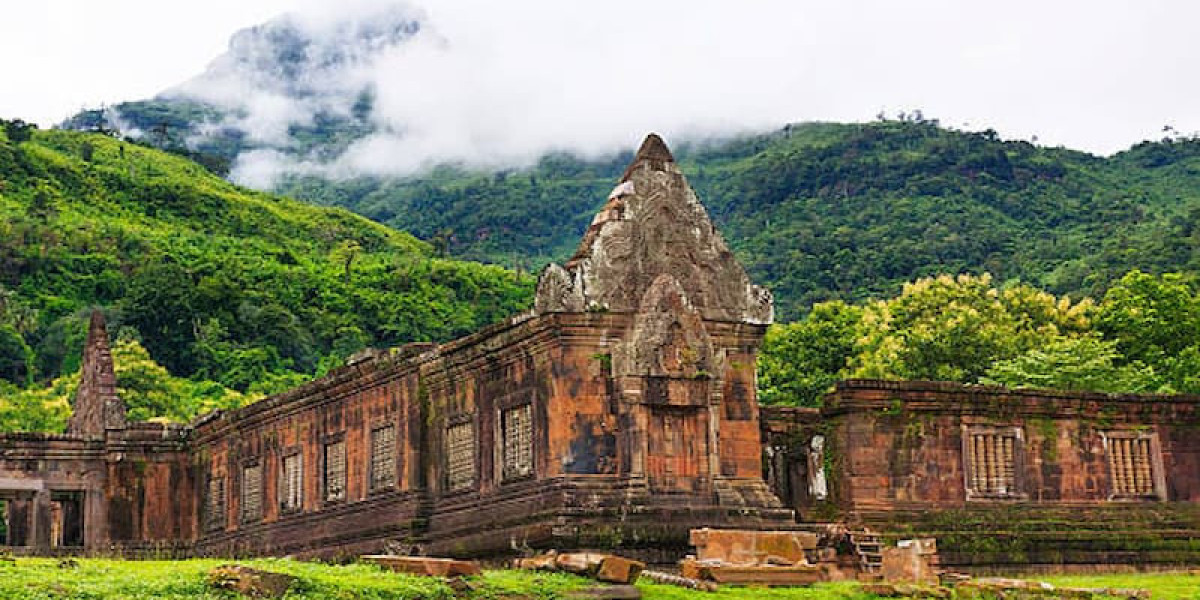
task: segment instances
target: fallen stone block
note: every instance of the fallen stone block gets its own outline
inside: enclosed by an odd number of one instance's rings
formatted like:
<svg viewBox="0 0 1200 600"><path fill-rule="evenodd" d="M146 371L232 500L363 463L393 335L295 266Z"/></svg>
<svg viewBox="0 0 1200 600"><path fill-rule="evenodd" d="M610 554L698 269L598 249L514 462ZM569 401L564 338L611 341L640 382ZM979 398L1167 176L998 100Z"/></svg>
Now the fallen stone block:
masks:
<svg viewBox="0 0 1200 600"><path fill-rule="evenodd" d="M682 575L689 578L716 582L722 584L781 586L803 586L827 580L826 569L819 566L801 564L790 566L731 565L712 560L704 561L686 559L680 563Z"/></svg>
<svg viewBox="0 0 1200 600"><path fill-rule="evenodd" d="M975 590L994 595L1012 598L1037 598L1078 599L1087 600L1092 598L1096 595L1087 590L1068 588L1058 588L1049 583L1005 578L990 577L978 578L957 584L956 590Z"/></svg>
<svg viewBox="0 0 1200 600"><path fill-rule="evenodd" d="M1079 591L1087 592L1099 597L1112 598L1118 598L1128 600L1148 600L1152 597L1150 590L1144 589L1108 588L1078 588Z"/></svg>
<svg viewBox="0 0 1200 600"><path fill-rule="evenodd" d="M208 586L218 589L231 590L244 595L257 598L280 598L284 596L297 578L290 575L265 571L239 565L228 564L216 567L208 572Z"/></svg>
<svg viewBox="0 0 1200 600"><path fill-rule="evenodd" d="M941 572L939 575L939 582L944 586L953 587L960 583L972 580L971 579L971 575L965 573L951 572Z"/></svg>
<svg viewBox="0 0 1200 600"><path fill-rule="evenodd" d="M598 580L611 583L624 584L632 584L636 582L639 576L645 568L645 563L613 555L606 555L601 561L595 576Z"/></svg>
<svg viewBox="0 0 1200 600"><path fill-rule="evenodd" d="M550 552L531 557L514 559L513 564L514 568L525 570L536 570L553 571L557 570L556 560L557 556L557 552L552 550Z"/></svg>
<svg viewBox="0 0 1200 600"><path fill-rule="evenodd" d="M659 571L647 570L642 572L641 577L656 583L667 585L671 585L699 591L714 592L720 589L718 585L710 581L704 581L691 577L676 575Z"/></svg>
<svg viewBox="0 0 1200 600"><path fill-rule="evenodd" d="M732 564L760 564L770 555L794 564L803 564L807 562L804 551L817 549L818 536L812 532L793 531L728 530L703 528L691 530L688 542L696 548L696 557L701 560L713 559Z"/></svg>
<svg viewBox="0 0 1200 600"><path fill-rule="evenodd" d="M397 572L438 577L451 577L479 575L481 571L479 564L473 561L465 561L445 558L415 557L384 555L366 555L359 558L364 562L376 564Z"/></svg>
<svg viewBox="0 0 1200 600"><path fill-rule="evenodd" d="M566 553L555 556L555 564L558 569L570 573L589 577L593 577L598 570L605 555L594 553Z"/></svg>
<svg viewBox="0 0 1200 600"><path fill-rule="evenodd" d="M921 546L914 544L908 546L886 547L882 548L881 555L881 575L886 582L905 582L935 585L939 582L938 573L930 564L930 555L923 552Z"/></svg>
<svg viewBox="0 0 1200 600"><path fill-rule="evenodd" d="M596 579L603 582L619 584L633 584L645 567L645 563L610 554L590 553L566 553L560 554L552 551L541 555L529 558L520 558L513 561L513 566L518 569L556 571L561 571Z"/></svg>

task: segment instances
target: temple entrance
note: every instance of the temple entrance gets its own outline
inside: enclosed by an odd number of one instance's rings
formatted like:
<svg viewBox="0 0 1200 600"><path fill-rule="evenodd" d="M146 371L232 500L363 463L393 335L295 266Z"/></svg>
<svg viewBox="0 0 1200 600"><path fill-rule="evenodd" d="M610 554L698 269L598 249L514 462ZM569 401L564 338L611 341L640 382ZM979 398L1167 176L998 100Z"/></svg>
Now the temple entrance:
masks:
<svg viewBox="0 0 1200 600"><path fill-rule="evenodd" d="M0 504L3 516L2 523L4 531L3 540L3 545L15 547L26 546L30 544L30 519L33 505L32 496L25 494L14 494L10 494L0 497Z"/></svg>
<svg viewBox="0 0 1200 600"><path fill-rule="evenodd" d="M0 546L8 546L8 539L7 532L8 534L7 518L8 520L7 504L6 500L0 498Z"/></svg>
<svg viewBox="0 0 1200 600"><path fill-rule="evenodd" d="M650 410L650 417L647 454L647 473L652 491L660 492L695 492L702 491L707 480L704 464L709 454L707 424L703 417L704 413L695 407L653 406Z"/></svg>
<svg viewBox="0 0 1200 600"><path fill-rule="evenodd" d="M84 491L56 491L51 494L50 518L51 529L50 542L52 547L82 547L84 543Z"/></svg>

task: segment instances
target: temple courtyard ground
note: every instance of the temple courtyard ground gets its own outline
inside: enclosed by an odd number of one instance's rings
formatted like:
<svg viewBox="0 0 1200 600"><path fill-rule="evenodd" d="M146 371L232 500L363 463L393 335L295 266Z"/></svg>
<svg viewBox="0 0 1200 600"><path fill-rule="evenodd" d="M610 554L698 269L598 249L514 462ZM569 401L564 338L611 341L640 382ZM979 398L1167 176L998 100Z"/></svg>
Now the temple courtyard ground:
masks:
<svg viewBox="0 0 1200 600"><path fill-rule="evenodd" d="M18 558L0 560L0 599L34 600L87 599L231 599L239 597L232 592L212 589L208 582L208 571L230 560L134 561L91 559ZM590 580L564 575L493 569L472 580L471 590L456 589L440 579L394 574L366 564L334 565L278 559L235 561L254 568L296 576L298 580L285 598L356 600L408 599L531 600L566 598L571 592L594 584ZM726 587L713 594L642 582L639 586L646 600L676 600L702 598L717 600L814 600L819 599L866 600L876 597L861 591L855 582L820 584L807 588L779 588L773 589ZM1098 588L1141 588L1149 591L1154 600L1200 600L1200 574L1185 573L1119 574L1037 577L1059 586Z"/></svg>

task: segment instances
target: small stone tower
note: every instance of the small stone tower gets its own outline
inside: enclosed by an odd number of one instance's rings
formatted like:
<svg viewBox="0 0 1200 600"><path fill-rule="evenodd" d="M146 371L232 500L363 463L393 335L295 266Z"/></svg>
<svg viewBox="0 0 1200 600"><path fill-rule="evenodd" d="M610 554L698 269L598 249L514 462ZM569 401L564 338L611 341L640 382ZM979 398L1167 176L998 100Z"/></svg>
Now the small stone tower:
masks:
<svg viewBox="0 0 1200 600"><path fill-rule="evenodd" d="M754 369L756 352L774 315L771 292L753 284L711 221L661 137L650 133L585 234L575 255L562 266L550 264L539 278L534 308L537 313L602 313L627 326L607 332L605 346L611 358L612 391L617 401L620 425L618 439L624 475L647 484L652 495L690 495L693 510L713 498L720 509L756 510L758 525L790 520L790 511L770 512L781 505L763 483ZM705 522L731 526L736 521L713 518Z"/></svg>
<svg viewBox="0 0 1200 600"><path fill-rule="evenodd" d="M105 321L101 311L97 309L92 312L83 353L81 379L73 404L73 413L68 422L67 433L102 437L107 430L126 428L126 407L117 394L116 380Z"/></svg>

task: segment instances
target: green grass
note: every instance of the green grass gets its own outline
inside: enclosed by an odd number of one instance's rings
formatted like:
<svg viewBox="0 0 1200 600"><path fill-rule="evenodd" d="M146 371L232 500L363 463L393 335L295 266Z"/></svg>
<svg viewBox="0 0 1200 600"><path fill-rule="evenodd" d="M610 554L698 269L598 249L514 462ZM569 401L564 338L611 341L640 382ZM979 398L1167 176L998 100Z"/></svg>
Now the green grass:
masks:
<svg viewBox="0 0 1200 600"><path fill-rule="evenodd" d="M130 561L99 559L80 559L76 568L60 568L57 559L18 558L14 564L0 562L0 600L128 599L201 600L232 599L240 597L230 592L211 589L206 582L207 571L230 560ZM455 591L441 579L396 574L372 565L358 564L340 566L279 559L259 559L235 562L260 569L289 574L299 578L286 598L320 600L455 599ZM564 575L505 571L490 571L477 580L477 589L466 597L479 600L522 599L534 600L561 597L562 593L586 584L585 580Z"/></svg>
<svg viewBox="0 0 1200 600"><path fill-rule="evenodd" d="M459 595L443 580L398 574L365 564L333 565L278 559L263 559L234 561L210 559L178 561L127 561L103 559L79 559L74 568L61 568L57 559L19 558L13 563L0 561L0 600L128 599L203 600L233 600L240 597L230 592L208 588L205 574L215 566L232 562L265 570L290 574L299 578L287 598L321 600L450 599L475 600L548 600L564 597L567 592L592 584L587 580L567 575L492 569L474 580L473 590ZM670 586L647 583L638 584L646 600L690 600L699 598L718 600L870 600L876 597L862 592L855 582L839 582L796 588L724 587L715 593L703 593ZM1155 600L1200 600L1200 575L1177 574L1130 574L1036 577L1062 587L1142 588L1150 590Z"/></svg>
<svg viewBox="0 0 1200 600"><path fill-rule="evenodd" d="M1150 590L1153 600L1200 600L1200 576L1183 573L1156 573L1154 574L1116 574L1094 575L1051 576L1036 578L1060 587L1107 588L1118 588L1123 589L1134 588Z"/></svg>

